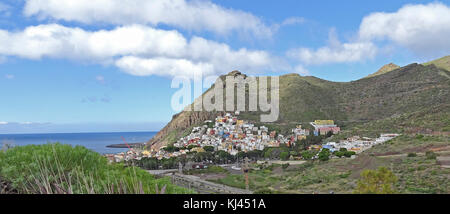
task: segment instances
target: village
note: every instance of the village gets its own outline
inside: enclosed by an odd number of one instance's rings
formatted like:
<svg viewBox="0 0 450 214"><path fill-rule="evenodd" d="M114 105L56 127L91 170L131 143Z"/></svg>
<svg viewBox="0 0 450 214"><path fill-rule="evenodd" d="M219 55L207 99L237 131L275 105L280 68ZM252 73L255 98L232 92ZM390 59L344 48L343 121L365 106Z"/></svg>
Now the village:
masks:
<svg viewBox="0 0 450 214"><path fill-rule="evenodd" d="M216 117L214 121L208 120L201 126L194 127L190 134L178 140L172 145L172 149L162 148L159 151L139 149L131 149L126 152L115 154L110 154L104 155L112 162L119 162L133 160L140 160L144 158L168 159L190 154L205 152L205 147L215 151L223 151L234 156L241 152L248 152L257 150L262 151L266 148L276 148L282 146L292 147L302 140L306 140L309 135L322 136L338 134L341 130L332 120L316 120L310 124L315 130L303 129L301 125L297 125L292 131L290 135L285 136L274 131L265 126L256 126L253 124L239 119L239 112L235 112L235 114L227 113L225 115ZM349 151L356 155L376 145L381 144L398 136L398 134L382 134L376 139L356 136L337 142L330 142L308 146L307 150L314 151L316 155L311 158L318 158L318 153L325 149L329 150L331 154L340 151Z"/></svg>

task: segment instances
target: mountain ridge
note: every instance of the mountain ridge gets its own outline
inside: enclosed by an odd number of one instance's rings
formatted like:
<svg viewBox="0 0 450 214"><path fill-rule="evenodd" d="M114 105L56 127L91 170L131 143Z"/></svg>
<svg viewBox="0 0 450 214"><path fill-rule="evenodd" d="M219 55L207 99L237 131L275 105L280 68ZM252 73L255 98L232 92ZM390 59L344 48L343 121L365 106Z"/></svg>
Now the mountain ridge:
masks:
<svg viewBox="0 0 450 214"><path fill-rule="evenodd" d="M286 130L298 123L305 123L318 119L330 119L334 120L345 129L349 129L375 121L382 120L398 115L423 111L431 106L439 106L450 103L450 72L431 63L427 65L414 63L368 78L364 78L350 82L333 82L314 77L305 77L293 74L289 74L280 76L280 114L279 121L270 125L279 126L285 126ZM156 149L174 142L180 137L190 132L191 126L201 125L204 120L212 119L216 116L225 112L190 112L184 111L174 116L171 122L152 139L147 143ZM259 117L262 111L256 112L241 112L240 118L258 123ZM418 127L422 128L430 128L438 131L450 129L449 121L444 121L442 127ZM447 105L443 105L438 113L447 114L450 110ZM396 124L387 124L384 130L376 131L390 131ZM244 75L240 72L233 71L227 75ZM407 128L408 124L403 127Z"/></svg>

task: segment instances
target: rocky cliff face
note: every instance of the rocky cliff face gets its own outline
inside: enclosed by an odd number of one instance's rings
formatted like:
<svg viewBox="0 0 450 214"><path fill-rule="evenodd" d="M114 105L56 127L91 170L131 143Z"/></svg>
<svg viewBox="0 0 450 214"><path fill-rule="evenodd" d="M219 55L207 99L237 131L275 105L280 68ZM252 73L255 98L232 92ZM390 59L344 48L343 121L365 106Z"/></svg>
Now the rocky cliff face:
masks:
<svg viewBox="0 0 450 214"><path fill-rule="evenodd" d="M202 124L206 120L211 120L221 113L215 112L206 112L184 111L180 113L175 115L174 115L172 119L163 129L148 142L148 145L153 149L158 150L162 147L170 144L175 142L184 135L190 133L191 127Z"/></svg>

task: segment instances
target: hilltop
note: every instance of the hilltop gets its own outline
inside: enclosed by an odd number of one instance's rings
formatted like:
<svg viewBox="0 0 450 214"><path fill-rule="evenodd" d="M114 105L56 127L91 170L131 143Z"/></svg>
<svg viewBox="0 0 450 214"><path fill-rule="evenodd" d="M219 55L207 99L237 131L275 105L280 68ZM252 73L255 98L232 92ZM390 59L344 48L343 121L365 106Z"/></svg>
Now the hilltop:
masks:
<svg viewBox="0 0 450 214"><path fill-rule="evenodd" d="M299 123L305 123L318 119L333 119L345 130L350 130L347 134L362 133L371 135L382 132L403 132L407 131L428 132L450 132L450 124L450 71L444 69L446 57L423 65L415 63L391 70L395 65L389 65L382 69L375 75L351 82L333 82L310 76L304 77L297 74L289 74L280 76L280 117L276 123L266 124L270 127L275 127L280 130L287 130ZM157 134L149 143L154 149L173 143L179 138L190 132L193 126L201 124L206 120L211 119L224 112L199 112L183 111L173 117L172 121ZM258 123L261 111L256 112L242 112L240 117L244 119ZM245 75L240 72L235 71L226 75Z"/></svg>
<svg viewBox="0 0 450 214"><path fill-rule="evenodd" d="M399 68L401 67L397 65L392 63L388 63L390 64L385 65L378 70L377 72L370 75L367 77L372 77L386 73L394 70Z"/></svg>
<svg viewBox="0 0 450 214"><path fill-rule="evenodd" d="M444 69L448 71L450 71L450 56L446 56L441 58L430 62L424 63L424 65L434 65L439 68Z"/></svg>

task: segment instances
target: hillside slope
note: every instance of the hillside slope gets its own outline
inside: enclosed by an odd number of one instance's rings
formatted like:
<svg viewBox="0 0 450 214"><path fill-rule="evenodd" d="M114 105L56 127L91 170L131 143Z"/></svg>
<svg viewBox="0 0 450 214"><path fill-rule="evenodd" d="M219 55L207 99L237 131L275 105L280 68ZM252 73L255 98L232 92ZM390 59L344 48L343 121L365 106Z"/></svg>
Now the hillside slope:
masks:
<svg viewBox="0 0 450 214"><path fill-rule="evenodd" d="M441 58L430 62L424 63L424 65L430 65L432 64L439 68L444 69L448 71L450 71L450 56L446 56Z"/></svg>
<svg viewBox="0 0 450 214"><path fill-rule="evenodd" d="M382 67L376 72L368 76L368 77L372 77L386 73L394 70L399 68L401 67L395 64L391 63L386 65L385 65Z"/></svg>
<svg viewBox="0 0 450 214"><path fill-rule="evenodd" d="M432 118L438 118L442 115L447 115L450 111L450 71L436 67L434 64L422 65L415 63L392 71L350 82L332 82L313 77L305 77L295 74L291 74L280 76L280 116L276 124L287 126L301 122L307 122L319 119L333 119L345 129L351 129L355 127L365 127L364 124L376 121L385 121L382 131L389 131L398 124L389 124L393 117L402 119L401 115L411 115L402 121L395 120L395 123L402 123L403 128L409 128L425 129L435 131L445 131L449 126L448 121L436 123L417 123L417 120L428 118L419 113L425 112L432 107L439 109ZM156 149L174 142L180 137L188 133L192 126L202 124L203 120L211 119L224 112L188 112L184 111L174 116L172 121L153 138L149 141L149 145ZM259 122L259 115L263 112L243 112L240 117L255 122ZM242 75L235 72L228 75Z"/></svg>

